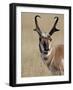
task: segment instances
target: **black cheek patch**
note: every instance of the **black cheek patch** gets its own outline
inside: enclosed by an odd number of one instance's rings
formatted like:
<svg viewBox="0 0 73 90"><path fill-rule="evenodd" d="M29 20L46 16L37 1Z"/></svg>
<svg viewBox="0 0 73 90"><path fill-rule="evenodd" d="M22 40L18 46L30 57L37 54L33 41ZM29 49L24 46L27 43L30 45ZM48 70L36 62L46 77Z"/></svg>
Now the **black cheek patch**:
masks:
<svg viewBox="0 0 73 90"><path fill-rule="evenodd" d="M41 38L39 38L39 41L41 41Z"/></svg>
<svg viewBox="0 0 73 90"><path fill-rule="evenodd" d="M40 45L39 43L39 47L41 54L42 52L42 50Z"/></svg>

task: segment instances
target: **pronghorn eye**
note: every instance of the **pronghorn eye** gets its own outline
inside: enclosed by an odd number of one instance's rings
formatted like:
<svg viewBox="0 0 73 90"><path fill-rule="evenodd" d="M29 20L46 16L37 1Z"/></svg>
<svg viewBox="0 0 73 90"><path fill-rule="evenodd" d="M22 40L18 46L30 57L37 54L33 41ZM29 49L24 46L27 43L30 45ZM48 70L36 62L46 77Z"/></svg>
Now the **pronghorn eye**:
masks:
<svg viewBox="0 0 73 90"><path fill-rule="evenodd" d="M52 38L49 38L50 41L52 41Z"/></svg>
<svg viewBox="0 0 73 90"><path fill-rule="evenodd" d="M52 41L52 39L49 35L48 39L51 41Z"/></svg>

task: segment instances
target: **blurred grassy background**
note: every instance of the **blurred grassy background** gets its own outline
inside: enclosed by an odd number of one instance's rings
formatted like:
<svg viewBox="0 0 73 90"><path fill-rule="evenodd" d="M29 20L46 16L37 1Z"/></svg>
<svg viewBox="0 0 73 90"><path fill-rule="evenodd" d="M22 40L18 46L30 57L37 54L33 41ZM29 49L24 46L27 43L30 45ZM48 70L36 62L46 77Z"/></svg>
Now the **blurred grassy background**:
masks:
<svg viewBox="0 0 73 90"><path fill-rule="evenodd" d="M21 34L21 77L27 77L42 76L47 76L52 75L50 71L48 69L46 65L45 66L41 58L39 50L39 44L38 46L39 42L39 37L36 31L35 33L33 30L35 28L35 24L34 19L35 15L40 15L41 17L42 18L38 18L38 22L40 27L43 32L49 32L52 27L55 21L54 18L56 16L60 17L59 18L59 22L58 20L57 28L61 29L60 30L59 32L53 34L52 39L53 39L52 43L53 43L52 45L54 46L58 44L64 44L64 15L62 14L52 14L46 13L48 14L40 13L30 13L22 12L21 15L21 31L22 29Z"/></svg>

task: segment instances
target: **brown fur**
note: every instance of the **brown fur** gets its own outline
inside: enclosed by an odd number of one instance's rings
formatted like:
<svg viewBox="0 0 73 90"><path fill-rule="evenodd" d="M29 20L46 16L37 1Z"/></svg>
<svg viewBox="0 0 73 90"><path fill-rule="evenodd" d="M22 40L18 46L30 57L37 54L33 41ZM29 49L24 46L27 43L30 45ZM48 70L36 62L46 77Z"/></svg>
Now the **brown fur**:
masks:
<svg viewBox="0 0 73 90"><path fill-rule="evenodd" d="M46 60L43 60L45 64L47 64L48 67L50 71L54 74L60 75L64 74L64 62L63 64L64 56L64 45L59 45L54 48L52 50L50 54L47 58L49 59L45 61Z"/></svg>

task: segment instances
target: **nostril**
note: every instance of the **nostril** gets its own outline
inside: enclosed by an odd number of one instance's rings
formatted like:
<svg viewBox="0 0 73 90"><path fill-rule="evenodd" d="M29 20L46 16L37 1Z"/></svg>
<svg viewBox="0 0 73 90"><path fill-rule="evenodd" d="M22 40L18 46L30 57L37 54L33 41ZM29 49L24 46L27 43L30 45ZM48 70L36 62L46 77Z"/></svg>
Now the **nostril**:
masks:
<svg viewBox="0 0 73 90"><path fill-rule="evenodd" d="M46 49L47 52L49 49Z"/></svg>
<svg viewBox="0 0 73 90"><path fill-rule="evenodd" d="M49 50L48 48L47 51Z"/></svg>
<svg viewBox="0 0 73 90"><path fill-rule="evenodd" d="M50 51L48 50L50 49L45 47L44 50L46 51Z"/></svg>

